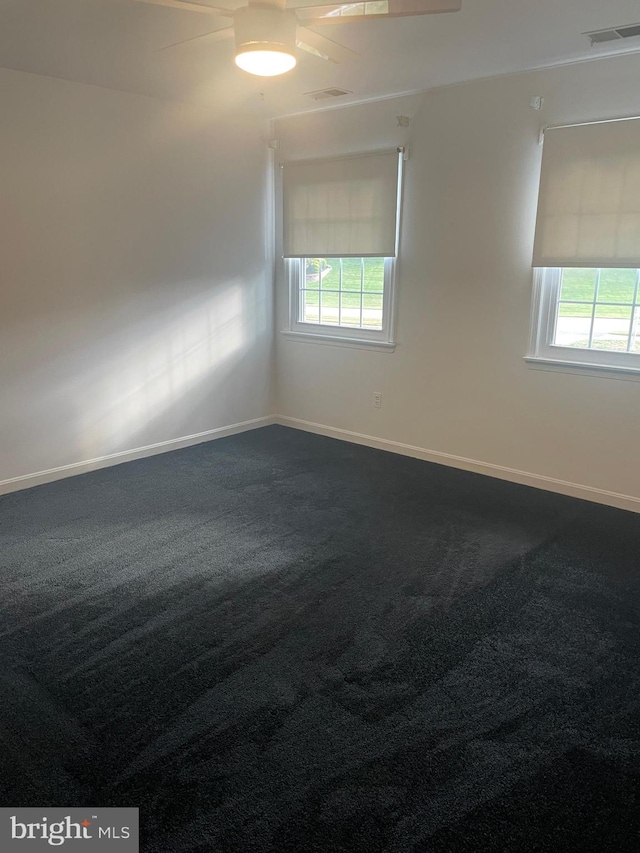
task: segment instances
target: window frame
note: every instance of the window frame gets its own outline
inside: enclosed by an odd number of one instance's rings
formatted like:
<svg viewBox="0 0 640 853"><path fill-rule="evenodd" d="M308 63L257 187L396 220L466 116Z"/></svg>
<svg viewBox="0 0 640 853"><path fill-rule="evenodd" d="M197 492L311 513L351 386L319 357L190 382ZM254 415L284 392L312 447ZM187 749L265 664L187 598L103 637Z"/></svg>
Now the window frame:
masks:
<svg viewBox="0 0 640 853"><path fill-rule="evenodd" d="M619 371L633 375L640 379L640 353L623 352L588 348L567 347L553 343L558 315L559 297L563 268L557 267L534 268L534 282L532 304L532 318L528 353L525 359L532 362L540 362L552 365L576 367L598 371Z"/></svg>
<svg viewBox="0 0 640 853"><path fill-rule="evenodd" d="M330 343L343 343L355 346L376 347L391 349L395 348L396 265L397 258L384 257L384 276L382 308L382 329L359 328L350 325L326 324L307 322L300 320L301 310L300 296L304 279L303 265L306 259L300 258L285 258L285 267L289 298L288 328L284 332L297 337Z"/></svg>

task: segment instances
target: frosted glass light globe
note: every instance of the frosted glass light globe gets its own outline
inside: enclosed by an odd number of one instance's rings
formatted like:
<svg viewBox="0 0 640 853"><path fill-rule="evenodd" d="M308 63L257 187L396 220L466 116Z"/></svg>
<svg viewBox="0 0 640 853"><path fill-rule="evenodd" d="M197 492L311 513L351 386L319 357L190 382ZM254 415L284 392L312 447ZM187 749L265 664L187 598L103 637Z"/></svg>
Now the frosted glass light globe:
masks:
<svg viewBox="0 0 640 853"><path fill-rule="evenodd" d="M280 75L294 68L297 62L295 56L281 50L257 49L242 52L237 54L235 60L238 67L247 72L254 75L268 77Z"/></svg>

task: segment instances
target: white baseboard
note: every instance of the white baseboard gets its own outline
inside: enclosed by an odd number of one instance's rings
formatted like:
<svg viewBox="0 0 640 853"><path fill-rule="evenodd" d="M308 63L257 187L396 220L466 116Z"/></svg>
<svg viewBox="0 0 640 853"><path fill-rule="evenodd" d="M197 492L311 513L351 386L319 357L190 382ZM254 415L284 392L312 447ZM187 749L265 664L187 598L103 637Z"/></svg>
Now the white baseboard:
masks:
<svg viewBox="0 0 640 853"><path fill-rule="evenodd" d="M266 416L198 433L100 457L0 481L0 495L48 483L53 481L134 460L178 449L273 424L277 420L272 416Z"/></svg>
<svg viewBox="0 0 640 853"><path fill-rule="evenodd" d="M640 513L640 498L561 480L549 477L398 442L287 416L276 415L258 418L154 444L0 481L0 495L36 486L110 466L178 449L273 424L277 424L314 433L321 435L460 469L622 509Z"/></svg>
<svg viewBox="0 0 640 853"><path fill-rule="evenodd" d="M622 494L489 463L393 441L286 416L276 416L275 422L281 425L412 457L532 487L635 512L640 514L640 498Z"/></svg>

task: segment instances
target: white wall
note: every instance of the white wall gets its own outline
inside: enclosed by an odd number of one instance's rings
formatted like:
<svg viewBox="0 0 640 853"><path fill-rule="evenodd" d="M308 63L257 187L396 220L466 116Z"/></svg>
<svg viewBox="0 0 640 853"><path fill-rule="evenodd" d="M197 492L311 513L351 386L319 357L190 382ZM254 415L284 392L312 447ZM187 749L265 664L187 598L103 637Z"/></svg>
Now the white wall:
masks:
<svg viewBox="0 0 640 853"><path fill-rule="evenodd" d="M398 347L394 353L362 351L277 337L278 412L284 416L385 439L510 469L640 499L639 431L640 415L640 382L537 370L523 362L528 340L532 275L530 267L541 152L538 140L541 125L640 113L640 54L437 89L424 94L411 129L405 188L404 223L398 267ZM281 160L375 149L406 141L394 118L412 107L404 98L282 120L276 124ZM282 272L279 276L277 327L285 327L287 297ZM546 98L543 113L534 112L528 104L535 94ZM592 497L621 505L633 505L612 495L592 493ZM382 409L372 407L373 391L383 392ZM546 483L552 488L571 491L561 484Z"/></svg>
<svg viewBox="0 0 640 853"><path fill-rule="evenodd" d="M266 131L257 121L58 80L0 69L0 234L0 487L10 479L265 416L271 412L272 306L272 260L267 239L269 207Z"/></svg>

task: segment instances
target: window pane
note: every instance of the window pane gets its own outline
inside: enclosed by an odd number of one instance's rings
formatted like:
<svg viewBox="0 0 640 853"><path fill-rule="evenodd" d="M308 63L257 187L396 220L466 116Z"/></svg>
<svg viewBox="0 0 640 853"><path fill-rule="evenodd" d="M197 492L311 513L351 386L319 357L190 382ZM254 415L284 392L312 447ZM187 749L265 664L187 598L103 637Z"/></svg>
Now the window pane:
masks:
<svg viewBox="0 0 640 853"><path fill-rule="evenodd" d="M631 307L624 308L599 305L596 310L594 322L592 348L616 351L627 351L627 346L631 316Z"/></svg>
<svg viewBox="0 0 640 853"><path fill-rule="evenodd" d="M564 269L562 273L561 293L560 297L562 300L593 301L594 297L597 274L597 269Z"/></svg>
<svg viewBox="0 0 640 853"><path fill-rule="evenodd" d="M339 325L339 294L337 293L322 291L320 323L324 324L335 325Z"/></svg>
<svg viewBox="0 0 640 853"><path fill-rule="evenodd" d="M631 346L630 348L632 352L640 353L640 307L636 307L634 312L632 333Z"/></svg>
<svg viewBox="0 0 640 853"><path fill-rule="evenodd" d="M560 302L558 310L558 317L586 317L591 318L593 310L593 304L579 303L568 303Z"/></svg>
<svg viewBox="0 0 640 853"><path fill-rule="evenodd" d="M339 290L340 286L340 266L339 259L332 259L325 259L326 266L322 274L322 289L335 290Z"/></svg>
<svg viewBox="0 0 640 853"><path fill-rule="evenodd" d="M300 294L302 311L301 312L301 318L303 322L319 322L319 295L317 291L303 290Z"/></svg>
<svg viewBox="0 0 640 853"><path fill-rule="evenodd" d="M554 343L558 346L582 348L588 347L591 324L591 312L586 316L579 314L575 311L570 311L570 309L580 309L588 306L561 305L559 309L566 309L566 312L559 311L556 327Z"/></svg>
<svg viewBox="0 0 640 853"><path fill-rule="evenodd" d="M363 296L363 304L365 308L377 309L381 309L383 304L383 295L380 293L373 294L365 293Z"/></svg>
<svg viewBox="0 0 640 853"><path fill-rule="evenodd" d="M365 312L363 327L373 329L382 329L382 310L373 311L369 310L371 311Z"/></svg>
<svg viewBox="0 0 640 853"><path fill-rule="evenodd" d="M364 258L364 290L382 292L384 288L384 258Z"/></svg>
<svg viewBox="0 0 640 853"><path fill-rule="evenodd" d="M343 270L343 275L342 290L361 291L361 258L345 258L342 260Z"/></svg>
<svg viewBox="0 0 640 853"><path fill-rule="evenodd" d="M363 298L363 326L367 328L382 328L382 310L383 300L382 294L365 294Z"/></svg>
<svg viewBox="0 0 640 853"><path fill-rule="evenodd" d="M342 313L342 325L360 326L360 295L355 293L347 293L343 292L341 295Z"/></svg>
<svg viewBox="0 0 640 853"><path fill-rule="evenodd" d="M382 328L382 316L383 298L382 294L365 294L363 297L363 326L369 328Z"/></svg>
<svg viewBox="0 0 640 853"><path fill-rule="evenodd" d="M320 272L324 267L322 259L317 259L307 258L302 261L304 276L304 287L310 289L318 289L319 287Z"/></svg>
<svg viewBox="0 0 640 853"><path fill-rule="evenodd" d="M343 309L355 308L360 309L360 294L349 292L343 292L341 295L342 305Z"/></svg>
<svg viewBox="0 0 640 853"><path fill-rule="evenodd" d="M365 15L384 14L388 14L389 10L389 5L388 0L371 0L371 2L367 2L364 4L365 8Z"/></svg>
<svg viewBox="0 0 640 853"><path fill-rule="evenodd" d="M340 297L342 309L341 313L343 326L360 326L360 293L346 293L343 291Z"/></svg>
<svg viewBox="0 0 640 853"><path fill-rule="evenodd" d="M621 302L632 303L634 295L636 276L636 270L632 269L603 269L601 272L600 282L598 292L598 302Z"/></svg>

